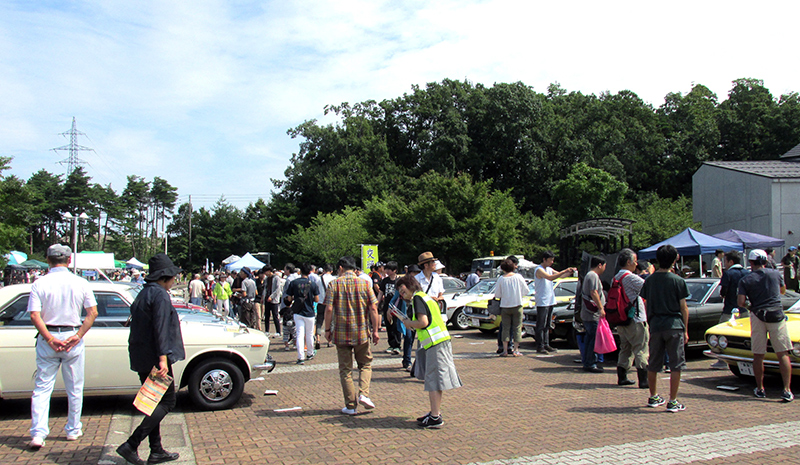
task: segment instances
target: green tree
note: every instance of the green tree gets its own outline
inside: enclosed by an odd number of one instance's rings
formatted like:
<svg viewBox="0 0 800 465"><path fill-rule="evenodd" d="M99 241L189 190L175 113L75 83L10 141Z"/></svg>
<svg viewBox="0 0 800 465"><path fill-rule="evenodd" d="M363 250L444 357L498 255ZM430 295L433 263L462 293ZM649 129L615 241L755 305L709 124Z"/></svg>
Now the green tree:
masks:
<svg viewBox="0 0 800 465"><path fill-rule="evenodd" d="M563 215L567 225L595 217L613 216L617 214L625 198L628 188L624 182L618 180L605 171L590 167L584 163L578 163L564 180L557 183L554 190L559 202L558 212Z"/></svg>
<svg viewBox="0 0 800 465"><path fill-rule="evenodd" d="M381 256L394 259L401 263L414 263L419 253L429 249L453 271L467 268L475 256L487 255L491 251L506 253L518 250L520 245L519 223L522 219L516 204L509 192L492 190L488 182L474 182L466 175L449 178L430 171L418 179L409 180L407 185L389 195L377 197L365 203L365 226L371 242L379 244Z"/></svg>
<svg viewBox="0 0 800 465"><path fill-rule="evenodd" d="M734 161L775 159L782 154L780 146L774 138L771 132L773 119L776 113L777 104L769 90L763 84L763 80L748 78L733 81L734 86L729 93L728 99L721 103L719 107L718 125L720 130L720 137L718 155L719 159Z"/></svg>
<svg viewBox="0 0 800 465"><path fill-rule="evenodd" d="M692 202L690 198L684 196L674 199L660 197L655 193L651 192L642 194L634 201L626 203L622 208L622 217L635 220L633 242L636 249L645 248L671 237L689 227L699 230L701 225L693 221L692 212Z"/></svg>
<svg viewBox="0 0 800 465"><path fill-rule="evenodd" d="M319 213L312 221L308 227L299 226L294 234L287 237L282 250L291 260L300 261L308 261L318 263L336 263L340 257L347 255L360 256L360 244L369 243L370 238L364 226L365 221L363 209L347 206L341 212L329 213Z"/></svg>

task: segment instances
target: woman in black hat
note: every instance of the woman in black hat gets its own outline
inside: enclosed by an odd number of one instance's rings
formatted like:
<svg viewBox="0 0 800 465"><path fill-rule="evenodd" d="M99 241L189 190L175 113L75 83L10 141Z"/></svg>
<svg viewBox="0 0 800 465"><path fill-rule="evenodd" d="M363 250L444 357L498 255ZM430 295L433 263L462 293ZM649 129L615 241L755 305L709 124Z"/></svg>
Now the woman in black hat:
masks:
<svg viewBox="0 0 800 465"><path fill-rule="evenodd" d="M175 283L175 278L182 270L174 264L166 254L160 253L149 259L150 271L146 278L146 283L131 306L131 313L129 343L129 356L132 370L137 372L143 383L155 366L158 377L172 376L172 364L185 358L184 348L178 315L171 302L169 291ZM144 461L139 458L137 450L142 441L148 436L151 450L147 463L154 464L177 460L180 454L165 451L161 443L160 422L174 407L176 402L174 381L169 387L151 415L145 416L142 422L125 442L117 448L117 453L131 463L144 465Z"/></svg>

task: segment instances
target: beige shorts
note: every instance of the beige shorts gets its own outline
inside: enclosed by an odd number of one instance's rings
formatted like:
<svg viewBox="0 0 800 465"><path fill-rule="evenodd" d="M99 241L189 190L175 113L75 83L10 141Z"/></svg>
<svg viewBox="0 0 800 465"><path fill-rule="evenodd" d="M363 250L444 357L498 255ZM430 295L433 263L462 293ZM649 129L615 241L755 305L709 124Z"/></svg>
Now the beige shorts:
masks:
<svg viewBox="0 0 800 465"><path fill-rule="evenodd" d="M793 347L785 320L775 323L766 323L752 315L750 317L752 350L754 354L767 354L767 333L769 333L769 338L775 353L791 351Z"/></svg>

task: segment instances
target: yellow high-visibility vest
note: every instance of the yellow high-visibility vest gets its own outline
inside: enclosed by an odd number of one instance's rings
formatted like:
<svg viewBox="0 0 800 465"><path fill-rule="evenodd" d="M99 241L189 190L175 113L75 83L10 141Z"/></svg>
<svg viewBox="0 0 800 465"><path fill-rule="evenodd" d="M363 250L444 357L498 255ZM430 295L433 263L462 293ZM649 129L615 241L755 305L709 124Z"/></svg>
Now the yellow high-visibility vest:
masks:
<svg viewBox="0 0 800 465"><path fill-rule="evenodd" d="M426 328L417 330L417 337L424 349L427 349L437 344L451 339L450 335L446 328L446 324L441 317L441 311L438 303L424 292L419 291L414 294L414 297L421 297L425 302L428 308L431 317L429 324ZM416 311L413 311L412 320L416 320ZM412 299L412 307L413 305L413 297Z"/></svg>

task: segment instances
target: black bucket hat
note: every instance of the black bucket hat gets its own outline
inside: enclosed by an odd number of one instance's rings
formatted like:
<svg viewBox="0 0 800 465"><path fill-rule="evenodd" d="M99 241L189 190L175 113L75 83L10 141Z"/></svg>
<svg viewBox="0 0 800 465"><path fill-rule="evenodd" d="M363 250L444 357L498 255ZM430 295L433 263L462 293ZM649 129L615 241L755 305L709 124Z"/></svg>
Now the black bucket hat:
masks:
<svg viewBox="0 0 800 465"><path fill-rule="evenodd" d="M168 256L162 252L149 259L149 272L144 281L152 282L164 277L173 277L183 271L180 267L176 266Z"/></svg>

